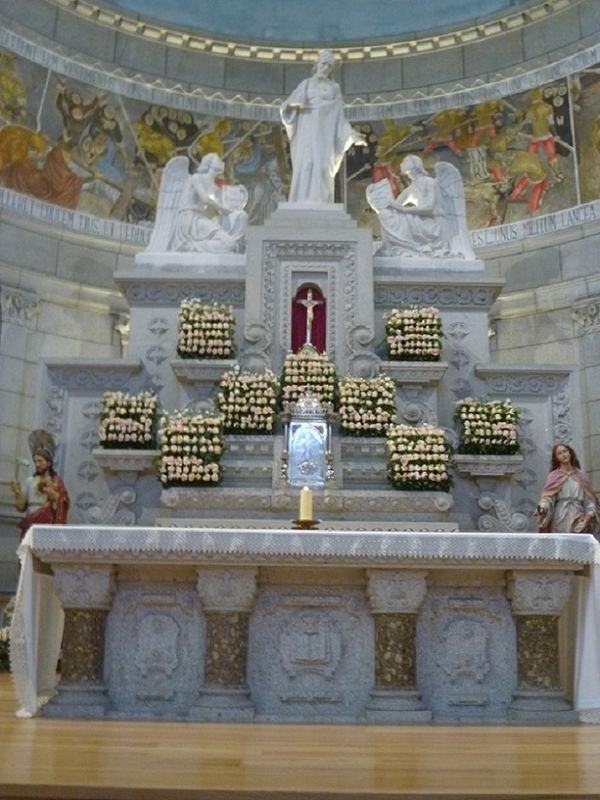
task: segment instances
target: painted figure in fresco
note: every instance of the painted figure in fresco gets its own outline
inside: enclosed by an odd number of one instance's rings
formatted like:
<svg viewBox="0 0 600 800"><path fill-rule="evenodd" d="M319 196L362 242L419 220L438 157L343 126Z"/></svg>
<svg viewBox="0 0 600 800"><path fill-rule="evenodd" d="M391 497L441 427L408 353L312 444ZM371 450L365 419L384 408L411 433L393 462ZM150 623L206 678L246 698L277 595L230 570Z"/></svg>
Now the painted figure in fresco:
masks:
<svg viewBox="0 0 600 800"><path fill-rule="evenodd" d="M596 535L600 532L600 503L586 474L581 470L579 461L573 449L568 445L561 443L554 446L551 458L551 470L545 482L535 514L537 518L540 532L590 533Z"/></svg>
<svg viewBox="0 0 600 800"><path fill-rule="evenodd" d="M527 149L531 153L545 154L554 179L557 183L565 179L561 172L558 163L555 137L553 129L554 125L554 118L552 108L544 100L544 87L538 87L531 92L531 103L526 111L525 120L531 132Z"/></svg>
<svg viewBox="0 0 600 800"><path fill-rule="evenodd" d="M18 511L26 513L18 525L23 537L26 533L33 524L66 524L70 500L65 485L61 477L57 475L53 468L55 445L52 435L42 429L31 432L28 440L35 467L35 473L26 479L24 487L15 479L10 485L15 497L15 506Z"/></svg>
<svg viewBox="0 0 600 800"><path fill-rule="evenodd" d="M58 92L56 98L56 107L62 118L63 123L62 142L65 147L74 148L79 145L84 131L88 126L94 114L103 101L104 94L96 95L92 100L86 102L81 94L75 91L69 91L65 80L61 78L58 82Z"/></svg>
<svg viewBox="0 0 600 800"><path fill-rule="evenodd" d="M85 179L73 172L69 167L62 148L58 146L50 147L42 135L21 126L6 126L0 130L0 183L8 188L69 208L76 208Z"/></svg>
<svg viewBox="0 0 600 800"><path fill-rule="evenodd" d="M283 103L280 110L281 118L289 139L292 165L292 181L289 196L289 202L321 202L330 203L334 201L334 179L346 150L353 145L363 146L367 144L365 137L353 129L344 116L340 86L332 79L335 57L332 51L324 51L319 56L311 77L303 81Z"/></svg>
<svg viewBox="0 0 600 800"><path fill-rule="evenodd" d="M156 223L146 252L163 252L167 251L221 253L234 253L243 251L248 216L244 210L247 200L246 187L223 185L219 178L226 166L216 153L205 155L195 172L190 175L188 171L189 163L187 157L179 156L170 160L163 173L159 197Z"/></svg>
<svg viewBox="0 0 600 800"><path fill-rule="evenodd" d="M429 132L429 138L423 150L425 155L440 147L447 147L456 155L461 155L461 149L457 141L457 137L466 119L466 112L464 109L457 108L453 109L448 109L435 114L427 123L426 127Z"/></svg>
<svg viewBox="0 0 600 800"><path fill-rule="evenodd" d="M9 122L15 122L21 119L25 115L26 97L26 91L24 85L17 75L14 57L5 53L0 53L0 119Z"/></svg>
<svg viewBox="0 0 600 800"><path fill-rule="evenodd" d="M394 198L388 181L380 181L367 187L367 200L378 214L381 228L382 246L378 252L379 255L415 255L439 257L454 256L474 259L466 222L466 213L462 180L457 169L444 161L435 165L435 178L427 173L419 156L409 155L402 161L401 170L410 180L410 185Z"/></svg>

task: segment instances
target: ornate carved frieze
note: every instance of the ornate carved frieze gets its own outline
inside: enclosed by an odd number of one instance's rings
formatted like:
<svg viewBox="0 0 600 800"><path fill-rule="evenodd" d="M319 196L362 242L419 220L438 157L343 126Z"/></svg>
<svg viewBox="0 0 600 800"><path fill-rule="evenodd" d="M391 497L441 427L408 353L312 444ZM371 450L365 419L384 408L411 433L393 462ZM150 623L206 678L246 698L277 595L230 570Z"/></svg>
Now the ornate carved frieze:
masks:
<svg viewBox="0 0 600 800"><path fill-rule="evenodd" d="M2 325L13 324L29 327L39 312L39 308L40 302L38 297L33 293L4 286L0 288L0 321Z"/></svg>
<svg viewBox="0 0 600 800"><path fill-rule="evenodd" d="M428 572L419 570L393 571L367 570L367 592L373 614L387 614L392 613L417 614L427 593L426 577Z"/></svg>
<svg viewBox="0 0 600 800"><path fill-rule="evenodd" d="M509 593L511 598L513 615L557 615L561 613L570 595L572 587L572 575L562 572L530 572L522 574L513 571L509 581Z"/></svg>
<svg viewBox="0 0 600 800"><path fill-rule="evenodd" d="M206 612L245 612L250 610L255 596L257 569L248 567L216 569L201 569L198 573L197 589Z"/></svg>
<svg viewBox="0 0 600 800"><path fill-rule="evenodd" d="M184 299L195 298L207 303L227 304L242 307L244 303L245 291L243 282L236 279L229 282L217 282L213 281L200 283L186 281L164 280L134 278L130 275L121 275L117 273L114 280L124 289L129 305L153 304L167 306L178 306Z"/></svg>
<svg viewBox="0 0 600 800"><path fill-rule="evenodd" d="M427 285L423 286L402 284L402 285L375 283L375 302L376 306L388 308L405 305L434 305L438 307L464 307L487 308L491 306L501 288L501 284L489 286L435 286Z"/></svg>
<svg viewBox="0 0 600 800"><path fill-rule="evenodd" d="M600 330L600 298L599 297L589 298L582 302L575 303L573 314L575 321L582 333L588 333Z"/></svg>
<svg viewBox="0 0 600 800"><path fill-rule="evenodd" d="M529 367L523 367L506 369L501 366L492 366L478 364L475 369L476 375L485 381L490 393L511 398L521 396L551 396L560 391L564 391L567 386L570 370L566 369L544 368L533 369Z"/></svg>
<svg viewBox="0 0 600 800"><path fill-rule="evenodd" d="M84 390L114 390L126 388L132 375L140 372L142 365L138 359L129 359L115 360L111 359L90 361L82 359L49 359L46 363L48 375L48 382L52 385L73 391Z"/></svg>
<svg viewBox="0 0 600 800"><path fill-rule="evenodd" d="M82 565L72 566L55 565L53 569L54 577L54 586L64 608L87 608L106 609L110 608L115 589L114 569L110 566L91 567Z"/></svg>

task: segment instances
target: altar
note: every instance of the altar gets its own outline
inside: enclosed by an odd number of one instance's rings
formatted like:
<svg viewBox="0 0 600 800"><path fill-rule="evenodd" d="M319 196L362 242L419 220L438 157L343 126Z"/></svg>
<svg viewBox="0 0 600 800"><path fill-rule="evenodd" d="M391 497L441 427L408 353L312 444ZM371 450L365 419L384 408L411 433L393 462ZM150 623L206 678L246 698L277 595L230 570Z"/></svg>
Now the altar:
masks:
<svg viewBox="0 0 600 800"><path fill-rule="evenodd" d="M483 533L365 528L364 523L326 523L316 532L205 521L199 527L150 527L34 526L21 544L22 569L13 624L12 664L22 715L76 718L402 724L434 722L557 724L600 721L600 587L599 582L600 546L592 536L575 534ZM57 685L55 667L60 654L61 668Z"/></svg>

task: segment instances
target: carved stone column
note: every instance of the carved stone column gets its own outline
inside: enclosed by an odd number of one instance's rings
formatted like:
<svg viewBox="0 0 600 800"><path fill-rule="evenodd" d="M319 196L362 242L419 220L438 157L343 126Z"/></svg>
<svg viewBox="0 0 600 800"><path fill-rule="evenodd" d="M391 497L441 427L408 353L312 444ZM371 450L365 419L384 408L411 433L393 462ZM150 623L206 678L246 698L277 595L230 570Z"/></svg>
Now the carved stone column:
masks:
<svg viewBox="0 0 600 800"><path fill-rule="evenodd" d="M256 590L256 579L257 569L253 567L199 569L197 587L203 607L206 621L206 635L204 681L199 698L190 711L191 719L238 720L253 719L255 711L247 683L246 674L248 647L248 633L250 614Z"/></svg>
<svg viewBox="0 0 600 800"><path fill-rule="evenodd" d="M85 566L54 566L54 585L64 610L65 618L62 648L61 677L57 694L43 709L44 716L59 717L96 718L104 716L108 702L104 680L104 655L106 618L111 606L115 588L115 581L112 566L89 567Z"/></svg>
<svg viewBox="0 0 600 800"><path fill-rule="evenodd" d="M559 637L559 617L566 604L572 590L572 575L561 572L513 572L509 579L508 590L516 623L517 645L517 686L509 711L509 718L524 721L563 722L576 719L576 714L565 698L560 678Z"/></svg>
<svg viewBox="0 0 600 800"><path fill-rule="evenodd" d="M407 571L367 570L368 585L367 590L375 625L375 685L365 712L369 722L426 722L431 720L431 713L422 703L416 682L416 664L417 660L416 629L417 616L427 592L426 571Z"/></svg>

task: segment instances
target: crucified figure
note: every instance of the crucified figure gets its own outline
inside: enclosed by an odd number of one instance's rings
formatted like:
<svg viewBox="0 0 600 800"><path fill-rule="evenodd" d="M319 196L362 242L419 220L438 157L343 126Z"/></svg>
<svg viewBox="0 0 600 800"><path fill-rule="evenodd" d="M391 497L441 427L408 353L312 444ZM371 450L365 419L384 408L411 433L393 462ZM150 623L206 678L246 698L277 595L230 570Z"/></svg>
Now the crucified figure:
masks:
<svg viewBox="0 0 600 800"><path fill-rule="evenodd" d="M298 300L299 303L305 307L306 311L306 337L305 344L312 345L311 336L313 320L314 320L314 308L319 305L323 305L323 301L313 299L313 293L312 289L308 289L307 298Z"/></svg>

